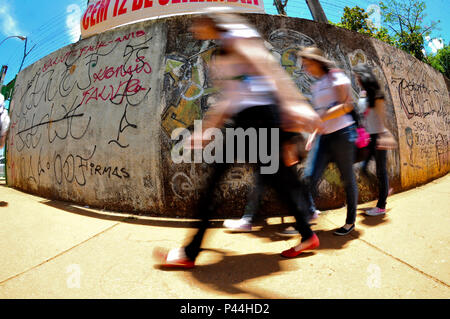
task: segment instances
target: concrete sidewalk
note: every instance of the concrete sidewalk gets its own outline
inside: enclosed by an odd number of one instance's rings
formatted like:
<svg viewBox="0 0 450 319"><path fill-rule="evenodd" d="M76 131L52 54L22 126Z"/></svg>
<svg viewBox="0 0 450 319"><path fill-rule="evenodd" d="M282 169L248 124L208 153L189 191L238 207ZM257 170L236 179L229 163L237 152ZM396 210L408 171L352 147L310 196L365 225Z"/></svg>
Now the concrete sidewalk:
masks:
<svg viewBox="0 0 450 319"><path fill-rule="evenodd" d="M348 236L340 237L332 235L333 230L343 225L345 218L345 208L323 212L313 227L321 241L321 247L292 260L281 257L280 252L295 244L297 240L278 237L274 231L285 227L281 218L270 218L257 232L233 234L222 228L220 220L208 231L204 246L206 250L199 255L196 268L189 270L161 270L152 258L152 249L157 246L170 248L182 245L193 230L187 220L165 219L108 212L49 200L17 191L4 185L0 186L0 239L0 298L289 298L450 298L450 174L426 185L388 198L388 213L383 217L365 217L360 210L358 214L356 230ZM373 206L375 202L359 205L361 209ZM288 216L283 222L294 222Z"/></svg>

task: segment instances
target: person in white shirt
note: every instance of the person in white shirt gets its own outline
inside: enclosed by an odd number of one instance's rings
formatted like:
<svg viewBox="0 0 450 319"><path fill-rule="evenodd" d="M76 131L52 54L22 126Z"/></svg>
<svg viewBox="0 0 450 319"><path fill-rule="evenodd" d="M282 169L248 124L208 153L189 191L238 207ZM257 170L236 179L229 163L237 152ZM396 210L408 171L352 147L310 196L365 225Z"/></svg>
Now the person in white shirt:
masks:
<svg viewBox="0 0 450 319"><path fill-rule="evenodd" d="M317 184L328 164L334 162L339 170L346 194L347 214L345 225L335 231L334 235L346 235L355 229L355 224L358 193L356 179L353 169L356 149L355 142L357 137L355 121L350 112L353 110L353 101L351 93L351 81L342 70L336 69L334 63L326 58L321 49L314 47L307 47L300 51L299 55L302 59L304 70L318 80L311 87L312 105L323 121L323 128L311 134L306 146L310 150L303 176L310 186L310 209L312 213L315 209L312 195L316 192Z"/></svg>

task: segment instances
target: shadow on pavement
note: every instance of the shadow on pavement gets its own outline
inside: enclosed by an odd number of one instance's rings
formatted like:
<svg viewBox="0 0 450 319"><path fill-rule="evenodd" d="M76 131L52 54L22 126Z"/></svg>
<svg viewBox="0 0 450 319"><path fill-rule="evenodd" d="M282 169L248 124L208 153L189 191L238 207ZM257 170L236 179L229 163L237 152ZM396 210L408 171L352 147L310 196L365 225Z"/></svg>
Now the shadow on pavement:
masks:
<svg viewBox="0 0 450 319"><path fill-rule="evenodd" d="M139 218L127 216L114 215L104 214L86 209L75 207L65 202L54 200L42 201L43 204L72 213L92 218L121 222L132 224L153 226L160 227L191 228L196 228L196 224L200 221L192 220L169 220L154 218ZM358 238L361 234L359 230L355 229L352 233L346 236L337 236L333 235L334 230L325 231L323 230L314 230L319 237L321 243L318 249L324 250L327 249L341 249L346 246L347 242ZM272 225L264 223L259 231L247 232L248 235L272 241L284 241L292 239L297 237L284 237L275 233L289 226L293 226L293 223L283 223ZM210 228L223 228L223 220L213 220L211 224ZM379 217L372 217L366 222L376 223ZM234 235L230 232L230 236Z"/></svg>
<svg viewBox="0 0 450 319"><path fill-rule="evenodd" d="M84 209L79 207L76 207L66 202L54 200L46 200L40 202L51 207L63 210L67 212L76 214L92 218L128 223L133 224L163 227L188 228L196 228L196 224L200 222L194 219L190 220L175 220L165 219L164 217L132 216L128 213L123 214L127 216L120 216L119 213L113 213L116 215L112 215L105 213L95 212L88 209ZM210 228L223 228L223 220L212 220Z"/></svg>
<svg viewBox="0 0 450 319"><path fill-rule="evenodd" d="M279 253L270 254L262 253L256 253L241 255L229 255L226 251L215 249L204 249L202 253L209 252L213 252L221 255L221 259L214 263L202 265L196 265L192 270L183 270L170 268L166 268L156 265L153 267L167 271L185 271L189 273L191 277L208 288L217 291L221 291L225 293L234 295L243 294L249 295L253 298L268 299L285 299L290 297L280 295L274 291L270 291L270 286L266 289L253 289L245 285L245 281L250 281L257 278L269 276L278 272L291 271L297 271L297 269L283 266L281 262L290 260L282 257ZM293 259L301 259L315 254L307 252ZM275 286L273 290L279 290Z"/></svg>
<svg viewBox="0 0 450 319"><path fill-rule="evenodd" d="M7 207L8 206L8 202L2 201L0 201L0 207Z"/></svg>
<svg viewBox="0 0 450 319"><path fill-rule="evenodd" d="M389 223L390 221L387 214L392 209L386 209L386 214L378 216L370 216L363 214L365 213L358 214L363 217L365 218L361 220L361 223L367 226L371 226L371 227L386 223ZM364 212L367 211L371 208L370 207L368 208L359 208L357 209Z"/></svg>

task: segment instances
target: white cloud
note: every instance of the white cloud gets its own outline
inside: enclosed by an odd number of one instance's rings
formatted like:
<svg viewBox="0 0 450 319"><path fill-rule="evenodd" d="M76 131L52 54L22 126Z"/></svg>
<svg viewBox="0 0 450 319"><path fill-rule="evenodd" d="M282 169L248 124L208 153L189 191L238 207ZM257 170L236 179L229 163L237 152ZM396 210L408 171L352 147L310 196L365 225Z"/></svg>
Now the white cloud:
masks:
<svg viewBox="0 0 450 319"><path fill-rule="evenodd" d="M7 36L18 35L24 35L23 31L20 29L17 22L11 14L11 10L9 6L6 4L2 4L2 7L0 7L0 22L1 32Z"/></svg>
<svg viewBox="0 0 450 319"><path fill-rule="evenodd" d="M428 36L425 37L425 38L428 42L428 46L434 54L438 51L438 50L443 48L443 40L440 38L436 38L432 39Z"/></svg>
<svg viewBox="0 0 450 319"><path fill-rule="evenodd" d="M79 40L81 32L80 26L80 22L82 13L80 6L79 6L75 4L72 4L67 7L66 11L68 14L66 18L66 23L67 33L69 34L71 42L76 42Z"/></svg>

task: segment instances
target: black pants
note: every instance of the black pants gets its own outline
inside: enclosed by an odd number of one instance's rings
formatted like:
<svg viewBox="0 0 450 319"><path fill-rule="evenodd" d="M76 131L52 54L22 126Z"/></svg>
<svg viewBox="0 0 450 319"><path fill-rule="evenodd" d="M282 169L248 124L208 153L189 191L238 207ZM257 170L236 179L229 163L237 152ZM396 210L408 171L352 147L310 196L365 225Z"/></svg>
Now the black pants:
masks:
<svg viewBox="0 0 450 319"><path fill-rule="evenodd" d="M368 177L367 171L367 167L372 157L376 158L375 159L376 167L376 174L377 178L379 195L378 196L378 201L376 207L383 209L385 209L389 190L389 182L387 168L387 150L381 150L376 147L379 134L370 134L371 141L368 147L369 149L369 153L362 166L363 171Z"/></svg>
<svg viewBox="0 0 450 319"><path fill-rule="evenodd" d="M302 236L302 241L308 240L313 234L308 222L308 212L307 199L308 193L298 176L295 166L288 167L284 166L283 155L281 148L283 142L291 138L295 134L286 132L280 129L277 149L272 150L270 143L272 135L268 134L268 144L264 146L271 152L278 152L279 156L279 168L274 174L261 174L260 177L264 185L273 187L282 203L286 204L290 214L296 217L296 228ZM206 186L199 199L196 214L201 220L196 233L193 237L189 244L185 247L185 251L188 258L194 261L201 249L201 244L206 230L209 226L210 220L215 210L213 196L218 183L228 169L234 163L214 163L211 176ZM243 129L254 128L258 131L259 128L267 128L269 133L271 128L280 128L280 116L278 106L274 105L265 105L245 109L236 115L234 119L234 127ZM266 164L260 162L259 157L255 167L259 169ZM260 144L258 134L258 153ZM247 149L246 157L248 157L248 144Z"/></svg>

